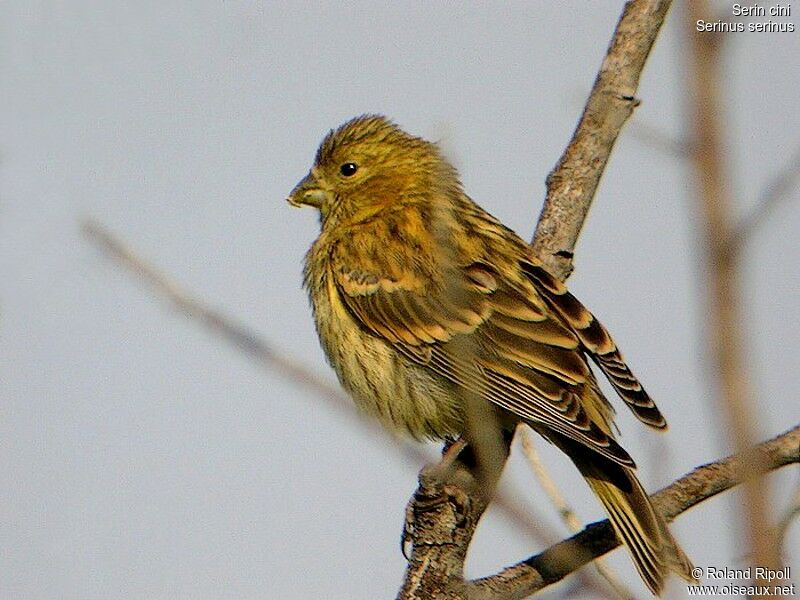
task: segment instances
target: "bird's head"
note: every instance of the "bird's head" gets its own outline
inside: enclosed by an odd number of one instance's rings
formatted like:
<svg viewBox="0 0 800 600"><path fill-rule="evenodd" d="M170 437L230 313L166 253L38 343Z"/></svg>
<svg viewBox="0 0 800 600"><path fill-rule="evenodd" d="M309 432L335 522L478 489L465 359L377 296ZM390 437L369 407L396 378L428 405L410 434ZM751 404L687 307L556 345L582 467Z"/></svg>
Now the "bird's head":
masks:
<svg viewBox="0 0 800 600"><path fill-rule="evenodd" d="M454 169L441 155L436 145L420 138L409 135L385 117L377 115L365 115L350 120L326 136L318 149L314 164L307 176L296 185L287 199L292 206L308 205L319 209L323 225L363 221L384 210L408 201L422 201L434 191L442 190L443 186L458 190L460 186Z"/></svg>

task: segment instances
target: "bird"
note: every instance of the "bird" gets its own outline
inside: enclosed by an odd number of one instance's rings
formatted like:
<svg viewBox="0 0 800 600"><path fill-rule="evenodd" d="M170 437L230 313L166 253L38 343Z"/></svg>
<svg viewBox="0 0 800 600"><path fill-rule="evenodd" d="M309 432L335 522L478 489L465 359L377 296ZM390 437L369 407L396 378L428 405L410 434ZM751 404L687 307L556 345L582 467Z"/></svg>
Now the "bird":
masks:
<svg viewBox="0 0 800 600"><path fill-rule="evenodd" d="M321 346L338 379L360 409L376 417L386 427L418 439L451 440L469 432L469 403L476 400L508 432L522 422L567 454L607 512L615 532L627 548L640 575L651 592L658 596L670 571L692 581L692 564L668 529L636 475L634 460L615 438L614 412L589 364L591 359L639 421L655 429L666 429L664 417L626 363L607 330L534 255L529 245L466 195L457 172L436 144L408 133L383 115L367 114L353 118L324 136L309 172L292 190L287 200L294 207L311 206L319 211L320 233L305 256L303 276Z"/></svg>

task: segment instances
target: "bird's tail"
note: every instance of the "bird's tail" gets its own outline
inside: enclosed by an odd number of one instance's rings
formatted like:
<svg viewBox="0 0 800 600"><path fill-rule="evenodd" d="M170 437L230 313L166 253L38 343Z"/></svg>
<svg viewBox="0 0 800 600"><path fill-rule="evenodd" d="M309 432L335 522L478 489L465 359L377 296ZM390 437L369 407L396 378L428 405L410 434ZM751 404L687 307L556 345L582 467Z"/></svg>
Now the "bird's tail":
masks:
<svg viewBox="0 0 800 600"><path fill-rule="evenodd" d="M693 565L669 532L665 521L656 511L632 468L620 465L572 441L563 438L553 441L562 448L573 461L593 491L602 503L619 538L626 546L641 577L653 594L659 595L669 572L675 573L688 581L696 581L691 573Z"/></svg>

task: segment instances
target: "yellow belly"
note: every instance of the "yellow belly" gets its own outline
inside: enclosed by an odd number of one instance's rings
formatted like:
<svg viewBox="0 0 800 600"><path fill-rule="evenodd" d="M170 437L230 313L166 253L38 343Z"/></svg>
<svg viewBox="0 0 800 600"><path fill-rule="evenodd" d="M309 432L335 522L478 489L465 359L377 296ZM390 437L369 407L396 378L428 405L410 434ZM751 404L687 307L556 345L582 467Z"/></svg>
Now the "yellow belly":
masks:
<svg viewBox="0 0 800 600"><path fill-rule="evenodd" d="M376 417L389 429L408 433L417 438L442 438L448 435L456 435L462 432L463 414L456 387L423 366L419 365L402 355L387 342L360 327L343 304L331 276L327 276L316 291L309 289L318 333L323 348L342 385L350 394L359 408Z"/></svg>

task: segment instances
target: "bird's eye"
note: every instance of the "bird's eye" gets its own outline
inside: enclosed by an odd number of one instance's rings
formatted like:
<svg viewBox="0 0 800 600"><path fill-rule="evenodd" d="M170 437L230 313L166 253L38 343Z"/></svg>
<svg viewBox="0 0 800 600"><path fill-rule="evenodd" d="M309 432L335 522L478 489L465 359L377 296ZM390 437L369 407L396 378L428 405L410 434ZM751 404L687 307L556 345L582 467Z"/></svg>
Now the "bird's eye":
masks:
<svg viewBox="0 0 800 600"><path fill-rule="evenodd" d="M344 177L349 177L355 174L358 169L358 165L352 162L348 162L340 165L340 172Z"/></svg>

